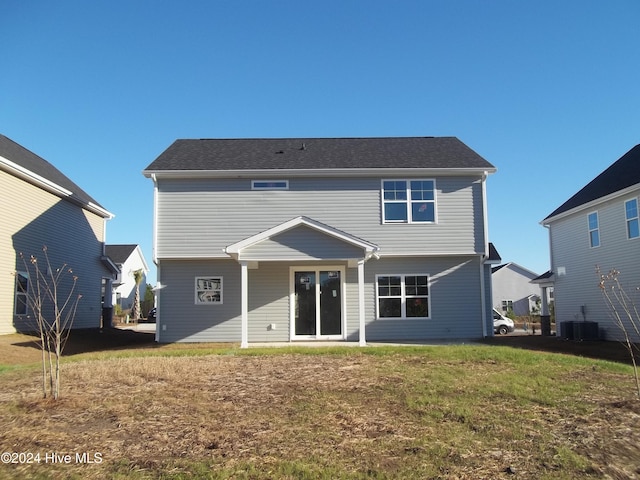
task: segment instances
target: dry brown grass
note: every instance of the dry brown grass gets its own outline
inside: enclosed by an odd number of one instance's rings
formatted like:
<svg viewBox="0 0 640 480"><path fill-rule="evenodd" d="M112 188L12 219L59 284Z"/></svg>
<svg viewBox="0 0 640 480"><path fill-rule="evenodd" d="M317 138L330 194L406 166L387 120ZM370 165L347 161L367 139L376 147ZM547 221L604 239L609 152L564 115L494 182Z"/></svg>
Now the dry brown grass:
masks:
<svg viewBox="0 0 640 480"><path fill-rule="evenodd" d="M297 354L282 350L259 355L212 355L189 357L146 357L75 361L64 365L62 399L54 403L39 400L39 379L36 369L5 372L0 378L3 388L0 393L1 450L15 452L100 453L103 463L88 465L0 465L0 478L213 478L506 478L516 471L516 478L638 478L640 408L638 403L624 400L631 375L598 363L569 363L562 357L486 347L445 347L432 349L383 349L372 355L355 349ZM549 369L549 381L539 370Z"/></svg>

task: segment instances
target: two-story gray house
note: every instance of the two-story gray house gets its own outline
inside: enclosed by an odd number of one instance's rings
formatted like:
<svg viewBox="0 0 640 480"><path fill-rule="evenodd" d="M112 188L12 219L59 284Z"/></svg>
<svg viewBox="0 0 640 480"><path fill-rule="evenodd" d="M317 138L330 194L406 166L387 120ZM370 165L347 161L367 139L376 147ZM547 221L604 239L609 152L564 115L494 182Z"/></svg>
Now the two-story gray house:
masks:
<svg viewBox="0 0 640 480"><path fill-rule="evenodd" d="M413 340L481 338L492 334L491 295L491 262L487 228L486 179L496 168L455 137L390 138L226 139L177 140L142 172L154 181L154 261L157 266L157 341L162 342L187 341L240 342L242 347L254 342L294 342L300 340L354 340L365 346L367 340Z"/></svg>
<svg viewBox="0 0 640 480"><path fill-rule="evenodd" d="M540 222L549 229L551 269L543 280L554 287L555 314L560 336L571 336L571 332L567 332L567 322L597 322L600 336L610 340L623 340L622 331L614 322L600 290L596 267L606 274L613 268L621 272L619 278L628 294L635 296L636 288L640 286L640 221L639 217L640 177L640 144L630 150ZM627 325L635 342L640 340L633 332L632 325Z"/></svg>

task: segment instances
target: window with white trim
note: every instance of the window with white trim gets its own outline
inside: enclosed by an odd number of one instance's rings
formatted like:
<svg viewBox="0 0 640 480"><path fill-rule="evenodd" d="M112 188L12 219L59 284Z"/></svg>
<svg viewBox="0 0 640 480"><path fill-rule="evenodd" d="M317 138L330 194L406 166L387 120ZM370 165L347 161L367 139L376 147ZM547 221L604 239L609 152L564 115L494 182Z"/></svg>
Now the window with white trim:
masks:
<svg viewBox="0 0 640 480"><path fill-rule="evenodd" d="M631 239L640 237L640 226L639 219L638 202L637 198L634 198L625 202L625 213L626 219L627 233L628 239Z"/></svg>
<svg viewBox="0 0 640 480"><path fill-rule="evenodd" d="M600 244L599 233L599 229L598 212L593 212L588 215L588 226L590 247L598 247Z"/></svg>
<svg viewBox="0 0 640 480"><path fill-rule="evenodd" d="M16 272L15 277L16 278L15 285L15 304L14 311L15 315L26 315L27 313L28 297L27 299L29 284L29 278L27 272Z"/></svg>
<svg viewBox="0 0 640 480"><path fill-rule="evenodd" d="M288 180L252 180L252 190L288 190L289 187Z"/></svg>
<svg viewBox="0 0 640 480"><path fill-rule="evenodd" d="M217 276L213 276L209 277L195 277L195 304L201 304L199 305L222 304L223 302L223 277Z"/></svg>
<svg viewBox="0 0 640 480"><path fill-rule="evenodd" d="M424 274L410 275L401 274L397 275L376 275L377 311L377 317L382 319L387 318L429 318L430 312L429 279L428 275Z"/></svg>
<svg viewBox="0 0 640 480"><path fill-rule="evenodd" d="M502 309L503 313L507 314L509 311L510 309L512 313L513 311L513 301L511 300L502 300Z"/></svg>
<svg viewBox="0 0 640 480"><path fill-rule="evenodd" d="M382 211L383 223L436 223L436 207L435 180L431 179L422 179L418 180L382 180Z"/></svg>

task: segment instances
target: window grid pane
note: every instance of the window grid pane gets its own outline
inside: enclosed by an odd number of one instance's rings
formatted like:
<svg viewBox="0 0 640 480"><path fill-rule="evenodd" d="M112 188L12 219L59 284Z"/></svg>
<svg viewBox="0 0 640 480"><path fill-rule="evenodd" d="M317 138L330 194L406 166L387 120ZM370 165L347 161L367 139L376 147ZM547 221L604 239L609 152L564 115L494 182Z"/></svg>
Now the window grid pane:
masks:
<svg viewBox="0 0 640 480"><path fill-rule="evenodd" d="M378 313L380 318L429 318L429 296L428 275L394 275L392 276L377 276L378 300Z"/></svg>
<svg viewBox="0 0 640 480"><path fill-rule="evenodd" d="M588 215L589 236L590 246L592 247L596 247L600 245L599 237L598 214L596 211Z"/></svg>
<svg viewBox="0 0 640 480"><path fill-rule="evenodd" d="M383 210L383 222L396 223L426 223L435 222L436 217L435 206L435 180L385 180L382 182L383 190L382 194Z"/></svg>
<svg viewBox="0 0 640 480"><path fill-rule="evenodd" d="M625 207L627 223L627 234L629 239L637 238L640 237L640 228L638 214L638 204L637 199L633 199L625 202Z"/></svg>

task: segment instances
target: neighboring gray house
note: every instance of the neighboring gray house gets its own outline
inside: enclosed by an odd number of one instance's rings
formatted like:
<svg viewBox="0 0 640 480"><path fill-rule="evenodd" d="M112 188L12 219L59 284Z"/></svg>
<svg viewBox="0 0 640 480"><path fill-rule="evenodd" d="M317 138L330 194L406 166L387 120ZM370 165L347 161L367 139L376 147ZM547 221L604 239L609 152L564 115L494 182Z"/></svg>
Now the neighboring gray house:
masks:
<svg viewBox="0 0 640 480"><path fill-rule="evenodd" d="M609 340L617 340L622 338L620 329L614 325L609 309L605 305L596 272L598 266L604 274L613 269L621 271L619 278L629 294L636 294L635 288L640 286L640 230L639 219L640 171L640 144L629 151L548 216L541 223L549 229L551 270L544 280L549 285L553 284L556 322L560 330L559 334L565 336L563 322L597 322L601 336Z"/></svg>
<svg viewBox="0 0 640 480"><path fill-rule="evenodd" d="M491 261L486 216L486 179L496 168L456 138L385 138L177 140L143 171L154 183L154 261L157 265L157 340L161 342L188 341L239 342L245 348L249 342L315 340L350 340L365 345L367 340L392 340L481 338L492 334L491 295Z"/></svg>
<svg viewBox="0 0 640 480"><path fill-rule="evenodd" d="M28 259L31 254L39 258L41 268L44 262L42 247L46 246L53 269L67 264L78 278L77 291L82 294L73 326L79 328L99 327L101 320L101 285L109 282L116 271L115 266L105 257L104 250L106 221L114 216L99 205L96 201L50 163L4 136L0 135L0 216L2 223L0 240L0 334L34 330L33 315L27 306L25 292L33 288L33 283L19 255L21 251Z"/></svg>
<svg viewBox="0 0 640 480"><path fill-rule="evenodd" d="M516 316L530 315L533 309L540 309L541 297L541 289L539 285L530 283L539 275L513 262L492 267L492 289L493 307L497 310L506 314L511 309Z"/></svg>
<svg viewBox="0 0 640 480"><path fill-rule="evenodd" d="M142 270L143 274L143 278L138 288L141 302L143 300L146 290L146 276L149 272L149 268L139 245L135 244L114 244L110 245L106 245L106 254L118 268L119 272L113 282L112 297L112 304L120 306L121 309L127 310L132 308L135 296L136 286L134 276L135 271Z"/></svg>

